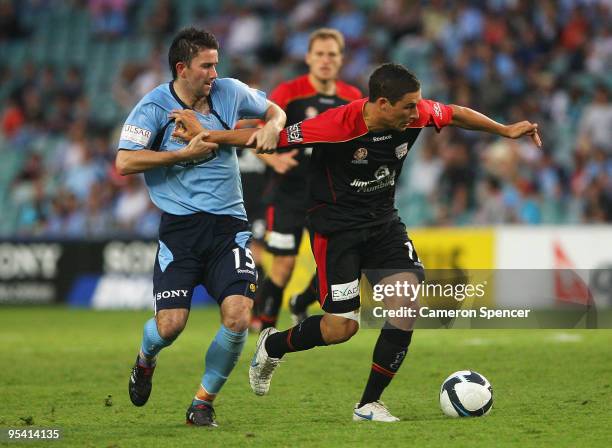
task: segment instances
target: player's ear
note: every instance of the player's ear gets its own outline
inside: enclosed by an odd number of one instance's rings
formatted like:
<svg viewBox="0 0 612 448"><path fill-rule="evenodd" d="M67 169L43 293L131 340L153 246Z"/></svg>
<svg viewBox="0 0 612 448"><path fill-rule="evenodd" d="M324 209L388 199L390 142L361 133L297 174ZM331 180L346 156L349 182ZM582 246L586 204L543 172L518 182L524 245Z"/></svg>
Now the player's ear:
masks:
<svg viewBox="0 0 612 448"><path fill-rule="evenodd" d="M181 61L180 61L176 63L176 69L177 77L181 77L181 75L186 68L188 67L186 63Z"/></svg>
<svg viewBox="0 0 612 448"><path fill-rule="evenodd" d="M390 105L391 105L389 100L387 98L383 97L380 97L375 100L376 105L381 109L381 110L386 111Z"/></svg>

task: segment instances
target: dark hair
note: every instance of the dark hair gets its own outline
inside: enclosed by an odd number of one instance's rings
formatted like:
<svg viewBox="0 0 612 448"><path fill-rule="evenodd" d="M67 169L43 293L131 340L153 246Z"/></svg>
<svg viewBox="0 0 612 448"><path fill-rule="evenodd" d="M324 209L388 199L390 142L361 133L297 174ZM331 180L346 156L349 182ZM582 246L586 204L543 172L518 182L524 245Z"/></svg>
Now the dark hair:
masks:
<svg viewBox="0 0 612 448"><path fill-rule="evenodd" d="M198 30L192 27L181 30L174 38L170 47L168 56L170 68L172 73L173 79L177 78L176 63L183 62L189 66L193 58L197 56L198 52L204 49L213 49L218 50L219 46L218 42L214 35L203 30Z"/></svg>
<svg viewBox="0 0 612 448"><path fill-rule="evenodd" d="M369 79L369 101L372 102L379 98L387 98L392 105L402 98L405 94L415 92L420 89L420 83L416 76L402 65L393 63L386 63L377 68L372 74Z"/></svg>

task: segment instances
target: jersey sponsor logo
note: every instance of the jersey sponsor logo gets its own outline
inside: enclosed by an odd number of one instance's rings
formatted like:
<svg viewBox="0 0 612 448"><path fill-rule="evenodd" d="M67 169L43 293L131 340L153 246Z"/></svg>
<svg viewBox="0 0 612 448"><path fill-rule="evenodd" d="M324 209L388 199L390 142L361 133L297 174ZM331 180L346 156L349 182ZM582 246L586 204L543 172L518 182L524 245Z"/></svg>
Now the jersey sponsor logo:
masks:
<svg viewBox="0 0 612 448"><path fill-rule="evenodd" d="M302 122L299 122L287 127L287 135L288 143L301 143L303 139L301 125L302 127Z"/></svg>
<svg viewBox="0 0 612 448"><path fill-rule="evenodd" d="M146 147L152 134L152 132L146 129L138 127L133 125L125 124L122 129L120 140L125 140L129 141Z"/></svg>
<svg viewBox="0 0 612 448"><path fill-rule="evenodd" d="M308 118L313 118L317 116L319 112L315 107L311 106L310 106L306 108L304 114L305 118L310 119Z"/></svg>
<svg viewBox="0 0 612 448"><path fill-rule="evenodd" d="M374 137L373 138L373 142L376 142L388 140L392 138L392 135L384 135L386 136Z"/></svg>
<svg viewBox="0 0 612 448"><path fill-rule="evenodd" d="M435 114L438 118L442 118L442 113L440 105L438 102L434 102L433 104L433 108L434 116Z"/></svg>
<svg viewBox="0 0 612 448"><path fill-rule="evenodd" d="M358 296L359 294L359 282L357 278L355 280L347 283L331 285L331 295L333 301L342 301L349 300Z"/></svg>
<svg viewBox="0 0 612 448"><path fill-rule="evenodd" d="M385 165L380 166L374 174L374 180L368 180L366 181L358 179L353 180L350 185L357 188L357 192L372 192L386 188L394 185L396 172L391 170Z"/></svg>
<svg viewBox="0 0 612 448"><path fill-rule="evenodd" d="M284 234L274 231L270 231L266 236L266 241L267 245L271 248L288 250L292 250L296 247L295 236L292 234Z"/></svg>
<svg viewBox="0 0 612 448"><path fill-rule="evenodd" d="M395 153L398 159L401 159L407 154L408 150L408 143L403 143L401 144L395 148Z"/></svg>
<svg viewBox="0 0 612 448"><path fill-rule="evenodd" d="M358 148L354 153L352 162L350 163L357 164L368 164L368 160L364 160L367 158L368 152L367 148Z"/></svg>
<svg viewBox="0 0 612 448"><path fill-rule="evenodd" d="M156 300L172 298L183 297L187 297L188 293L188 290L168 290L164 291L156 292L155 297Z"/></svg>

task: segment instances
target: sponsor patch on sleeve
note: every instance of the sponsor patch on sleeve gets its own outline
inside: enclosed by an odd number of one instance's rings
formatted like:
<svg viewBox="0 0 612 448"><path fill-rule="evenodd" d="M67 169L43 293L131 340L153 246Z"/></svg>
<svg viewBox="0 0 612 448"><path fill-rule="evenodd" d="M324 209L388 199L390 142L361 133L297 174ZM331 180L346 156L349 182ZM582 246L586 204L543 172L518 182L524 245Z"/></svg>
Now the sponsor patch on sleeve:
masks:
<svg viewBox="0 0 612 448"><path fill-rule="evenodd" d="M127 124L123 126L122 131L120 136L120 140L124 140L132 142L136 144L141 145L146 147L148 145L152 132L146 129L142 128L132 125Z"/></svg>
<svg viewBox="0 0 612 448"><path fill-rule="evenodd" d="M440 105L440 103L436 102L434 102L433 105L433 111L437 118L442 119L442 111Z"/></svg>
<svg viewBox="0 0 612 448"><path fill-rule="evenodd" d="M287 139L288 143L300 143L303 141L302 130L302 122L299 122L287 127Z"/></svg>

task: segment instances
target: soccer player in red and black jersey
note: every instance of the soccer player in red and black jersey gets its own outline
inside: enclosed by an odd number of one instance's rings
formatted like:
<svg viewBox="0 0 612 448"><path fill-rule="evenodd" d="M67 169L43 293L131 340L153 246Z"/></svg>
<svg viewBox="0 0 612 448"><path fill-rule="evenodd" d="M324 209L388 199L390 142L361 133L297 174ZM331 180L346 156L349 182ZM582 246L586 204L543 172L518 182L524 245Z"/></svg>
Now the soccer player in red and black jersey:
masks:
<svg viewBox="0 0 612 448"><path fill-rule="evenodd" d="M469 108L422 99L419 80L403 66L396 64L384 64L375 70L369 81L369 98L360 99L286 128L281 132L279 147L312 146L310 205L308 212L308 222L317 269L321 307L326 314L309 317L298 325L282 332L270 327L261 333L249 372L251 387L257 395L268 393L273 372L285 354L343 342L351 338L358 330L359 284L362 269L372 269L388 275L370 280L372 284L394 285L398 282L405 285L417 284L423 276L423 267L394 206L395 185L408 152L424 127L433 127L438 131L449 125L487 132L510 138L530 136L536 145L541 146L536 124L525 121L503 125ZM380 401L380 396L399 369L410 345L414 318L388 316L375 345L369 378L360 401L353 410L353 419L389 422L398 421ZM208 131L206 138L214 142L244 145L252 132L230 131ZM177 120L184 122L187 130L180 137L189 139L203 130L188 111L176 115ZM415 304L398 294L385 297L383 301L386 309L395 310Z"/></svg>
<svg viewBox="0 0 612 448"><path fill-rule="evenodd" d="M308 199L310 150L295 151L290 147L278 149L279 154L259 157L272 168L264 196L266 207L266 248L274 257L267 277L259 287L256 307L260 313L254 320L260 319L262 329L275 326L282 302L283 292L292 275L305 226ZM308 50L305 59L310 73L280 84L270 95L270 99L282 108L287 114L287 124L294 124L316 116L320 113L362 97L360 90L337 79L343 61L344 39L339 31L329 28L316 29L310 36ZM316 301L315 276L303 293L291 297L290 308L295 320L300 321L305 318L307 306ZM289 154L297 164L287 165Z"/></svg>

